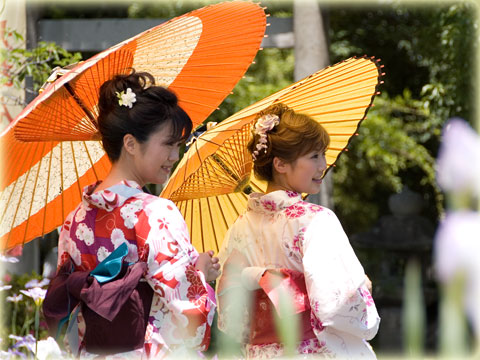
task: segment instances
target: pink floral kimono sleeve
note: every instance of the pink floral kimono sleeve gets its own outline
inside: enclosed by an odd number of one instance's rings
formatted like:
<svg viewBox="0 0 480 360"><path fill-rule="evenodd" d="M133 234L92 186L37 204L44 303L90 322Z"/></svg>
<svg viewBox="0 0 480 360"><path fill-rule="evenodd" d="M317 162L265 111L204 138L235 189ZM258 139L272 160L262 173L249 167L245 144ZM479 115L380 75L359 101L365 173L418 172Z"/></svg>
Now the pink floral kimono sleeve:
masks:
<svg viewBox="0 0 480 360"><path fill-rule="evenodd" d="M358 338L368 340L374 337L378 330L380 319L373 300L365 284L366 277L362 266L357 258L339 221L332 211L326 209L317 214L306 230L303 245L303 261L305 280L312 310L318 321L313 331L320 332L326 327L330 327Z"/></svg>
<svg viewBox="0 0 480 360"><path fill-rule="evenodd" d="M171 201L159 198L146 205L138 220L136 227L138 249L140 258L148 263L148 272L145 277L155 291L146 336L146 348L149 355L155 357L166 351L165 347L171 350L181 347L197 350L204 350L208 347L210 340L210 330L216 306L214 291L206 282L203 273L196 270L194 266L198 257L198 253L190 243L187 227L179 211Z"/></svg>

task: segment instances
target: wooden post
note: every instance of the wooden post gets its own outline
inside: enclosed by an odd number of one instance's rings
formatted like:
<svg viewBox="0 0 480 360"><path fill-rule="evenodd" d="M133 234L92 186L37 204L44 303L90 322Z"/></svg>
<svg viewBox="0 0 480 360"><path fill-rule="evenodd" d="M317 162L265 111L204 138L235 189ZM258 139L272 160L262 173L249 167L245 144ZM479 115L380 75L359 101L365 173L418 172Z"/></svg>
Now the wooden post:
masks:
<svg viewBox="0 0 480 360"><path fill-rule="evenodd" d="M294 50L295 54L295 60L294 79L297 81L331 64L330 63L328 40L325 23L327 18L322 12L318 4L317 0L294 0L293 5ZM332 173L330 170L323 182L321 189L319 193L308 197L308 201L333 209L333 184Z"/></svg>

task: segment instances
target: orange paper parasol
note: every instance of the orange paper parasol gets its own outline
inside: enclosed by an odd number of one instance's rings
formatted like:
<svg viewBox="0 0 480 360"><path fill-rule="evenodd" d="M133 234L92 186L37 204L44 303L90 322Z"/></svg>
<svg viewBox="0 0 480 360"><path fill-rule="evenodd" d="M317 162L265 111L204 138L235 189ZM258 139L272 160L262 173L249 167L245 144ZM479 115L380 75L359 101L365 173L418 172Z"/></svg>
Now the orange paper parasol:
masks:
<svg viewBox="0 0 480 360"><path fill-rule="evenodd" d="M165 86L177 93L180 104L190 116L195 126L203 122L230 92L248 68L260 46L266 26L266 17L262 8L250 2L236 1L212 5L191 12L146 31L107 50L76 66L51 84L35 99L22 112L0 137L3 165L0 192L0 248L7 249L49 232L62 223L65 217L80 201L83 186L104 178L110 168L110 164L100 144L97 140L98 136L96 120L98 114L97 103L100 85L117 74L128 72L132 67L139 71L148 71L155 77L157 84Z"/></svg>
<svg viewBox="0 0 480 360"><path fill-rule="evenodd" d="M379 60L364 57L349 59L320 71L240 111L199 136L184 156L170 179L161 195L175 202L185 218L189 227L193 244L199 251L211 249L218 250L228 228L245 209L247 198L245 189L249 186L256 191L265 189L265 185L255 179L251 180L252 159L246 147L250 137L255 115L260 111L275 103L283 103L298 112L307 114L323 125L330 135L331 141L326 154L328 168L332 166L341 152L345 149L372 104L381 77Z"/></svg>

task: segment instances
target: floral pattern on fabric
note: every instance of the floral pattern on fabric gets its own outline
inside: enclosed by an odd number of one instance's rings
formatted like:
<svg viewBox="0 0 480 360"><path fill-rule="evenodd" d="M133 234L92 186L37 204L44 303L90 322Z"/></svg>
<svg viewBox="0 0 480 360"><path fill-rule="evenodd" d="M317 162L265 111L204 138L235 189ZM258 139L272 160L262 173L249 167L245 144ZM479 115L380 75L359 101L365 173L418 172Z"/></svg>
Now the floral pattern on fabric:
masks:
<svg viewBox="0 0 480 360"><path fill-rule="evenodd" d="M267 201L263 201L262 204L265 209L265 210L270 211L274 211L276 210L276 206L275 202L274 202L270 200L265 200Z"/></svg>
<svg viewBox="0 0 480 360"><path fill-rule="evenodd" d="M284 246L287 254L290 258L294 259L299 263L303 262L302 261L303 253L302 246L304 235L306 228L304 227L300 229L299 228L298 234L294 235L292 240L291 242L287 241L284 242Z"/></svg>
<svg viewBox="0 0 480 360"><path fill-rule="evenodd" d="M58 262L60 267L70 255L76 266L76 270L91 270L121 244L126 243L129 250L126 260L130 262L142 261L148 263L145 278L155 291L145 336L144 357L162 358L184 345L192 350L204 351L210 343L210 330L216 306L213 290L206 282L203 273L193 268L199 255L190 243L187 227L179 211L171 201L138 191L132 197L124 196L113 188L121 185L128 189L142 189L133 181L123 181L114 187L95 192L98 183L85 188L82 203L67 218L60 233Z"/></svg>
<svg viewBox="0 0 480 360"><path fill-rule="evenodd" d="M286 209L285 212L286 217L290 219L300 217L306 214L306 210L304 205L300 203L301 204L294 204Z"/></svg>
<svg viewBox="0 0 480 360"><path fill-rule="evenodd" d="M142 209L142 201L139 200L132 203L127 204L121 208L120 212L121 216L124 220L124 224L128 229L132 229L138 221L137 213Z"/></svg>
<svg viewBox="0 0 480 360"><path fill-rule="evenodd" d="M305 359L332 358L336 358L335 354L327 348L325 342L321 342L317 339L311 339L300 342L297 346L297 353L300 354L295 356L295 359ZM284 356L284 349L283 345L275 343L270 344L252 345L247 345L246 350L247 359L263 359L280 358Z"/></svg>
<svg viewBox="0 0 480 360"><path fill-rule="evenodd" d="M235 309L227 301L229 295L239 291L238 273L248 267L264 269L289 269L303 273L311 309L310 318L311 329L316 338L303 341L297 348L300 358L313 354L323 357L355 359L360 358L375 359L375 355L367 341L373 338L378 330L380 320L372 297L365 285L365 274L336 215L329 209L302 200L301 194L289 191L276 191L266 194L252 193L249 197L247 210L228 231L219 254L222 272L217 284L218 314L218 325L221 330L232 336L250 333L249 316L244 317L243 323L237 318L233 323L229 314L233 312L240 313L249 310L247 306L241 309ZM248 336L245 340L247 358L269 358L283 356L283 346L277 343L259 344L249 344ZM228 271L229 264L234 264L238 267L233 273ZM244 287L241 291L249 293Z"/></svg>

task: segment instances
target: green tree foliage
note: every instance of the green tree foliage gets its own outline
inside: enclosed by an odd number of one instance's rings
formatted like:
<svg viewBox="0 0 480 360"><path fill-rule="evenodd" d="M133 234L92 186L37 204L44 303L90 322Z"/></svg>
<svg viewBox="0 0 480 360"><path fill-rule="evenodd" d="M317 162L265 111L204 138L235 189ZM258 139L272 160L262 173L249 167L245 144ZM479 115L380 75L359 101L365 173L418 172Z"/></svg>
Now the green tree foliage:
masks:
<svg viewBox="0 0 480 360"><path fill-rule="evenodd" d="M349 147L350 151L340 157L334 172L334 198L337 211L341 214L342 222L349 233L367 230L383 214L388 212L388 196L393 193L400 192L405 185L423 194L425 201L432 206L427 215L434 218L442 211L443 198L435 182L434 158L430 152L413 137L409 133L400 114L416 111L415 115L420 122L427 118L426 111L422 109L420 101L412 99L410 92L406 91L403 95L390 99L386 94L376 99L374 108L370 110L367 120L362 123L359 135L353 138Z"/></svg>
<svg viewBox="0 0 480 360"><path fill-rule="evenodd" d="M228 96L217 110L206 121L221 121L238 111L264 98L289 85L293 82L294 56L292 49L286 49L268 48L258 52L256 56L255 61L249 68L243 79L241 79L234 89L232 95Z"/></svg>
<svg viewBox="0 0 480 360"><path fill-rule="evenodd" d="M30 49L24 48L24 39L19 33L13 30L5 31L3 41L11 46L11 48L0 48L0 63L2 63L2 73L0 77L0 86L11 85L18 89L24 88L24 79L29 75L33 80L33 88L29 91L37 92L47 79L54 67L63 67L81 60L80 52L72 54L54 43L48 42L39 42L37 47ZM20 99L15 99L16 103L21 103Z"/></svg>
<svg viewBox="0 0 480 360"><path fill-rule="evenodd" d="M429 110L429 121L437 128L450 116L460 116L471 121L474 114L473 103L474 78L477 41L477 6L472 2L440 3L436 6L428 5L414 5L397 2L389 6L370 8L330 8L330 30L332 59L334 63L348 56L367 54L381 58L387 73L382 90L394 96L402 94L405 89L410 89L413 98L422 100L424 107ZM425 136L439 134L435 132L427 135L424 131Z"/></svg>
<svg viewBox="0 0 480 360"><path fill-rule="evenodd" d="M334 197L336 209L349 232L361 231L371 226L382 213L388 213L387 202L389 195L399 191L405 185L422 194L425 201L424 215L435 221L443 209L443 197L435 183L435 162L442 126L449 117L460 116L472 122L475 111L473 97L475 86L474 66L476 57L476 5L468 2L441 3L436 6L413 6L398 2L386 7L330 8L330 34L332 63L354 55L373 55L382 59L386 73L383 84L379 89L384 93L375 100L375 106L361 126L358 137L352 141L349 153L341 157L334 173Z"/></svg>

